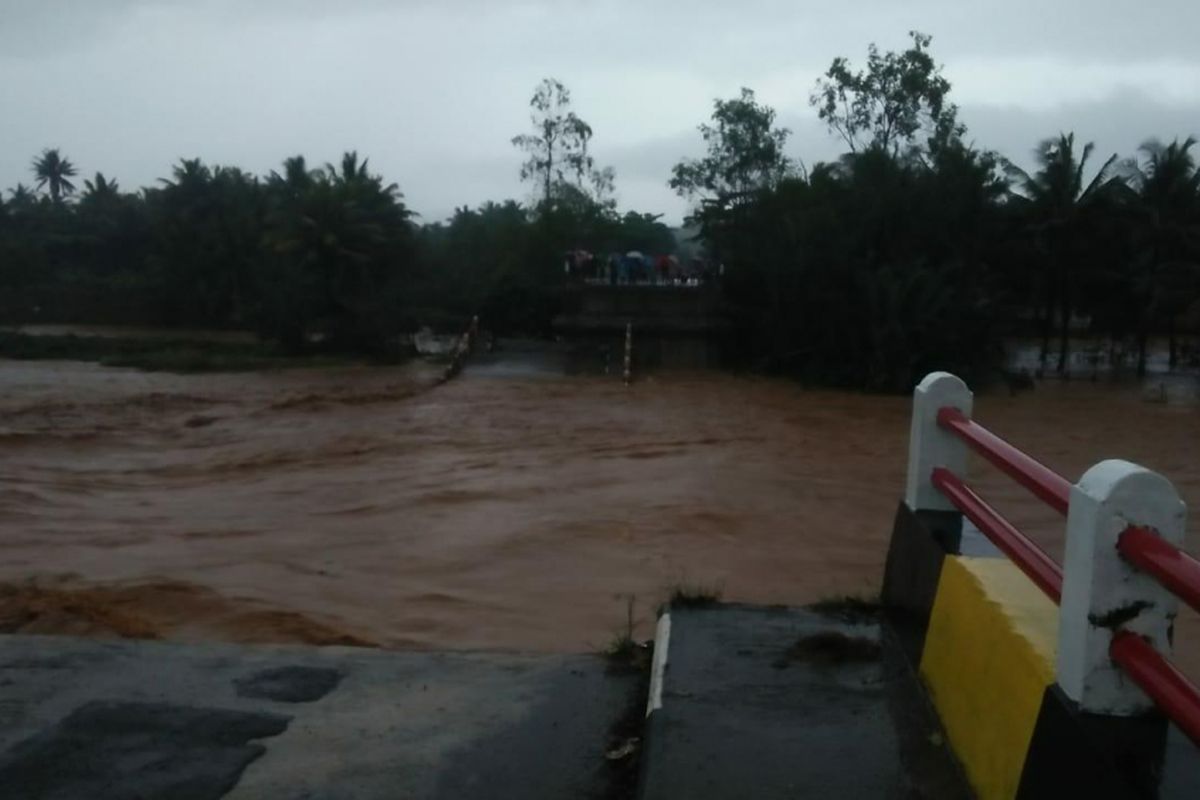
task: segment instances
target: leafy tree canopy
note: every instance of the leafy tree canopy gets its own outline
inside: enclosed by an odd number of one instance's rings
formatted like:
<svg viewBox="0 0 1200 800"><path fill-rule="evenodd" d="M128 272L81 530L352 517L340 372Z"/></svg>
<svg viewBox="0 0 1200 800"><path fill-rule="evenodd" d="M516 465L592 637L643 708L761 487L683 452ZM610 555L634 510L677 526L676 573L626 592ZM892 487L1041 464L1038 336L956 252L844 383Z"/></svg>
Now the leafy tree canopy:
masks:
<svg viewBox="0 0 1200 800"><path fill-rule="evenodd" d="M562 202L569 202L581 196L602 205L609 205L616 172L611 167L597 168L588 148L593 134L591 126L578 116L571 107L570 91L557 79L546 78L537 87L530 101L532 133L512 137L511 143L528 155L520 170L521 179L539 186L540 203L547 208Z"/></svg>
<svg viewBox="0 0 1200 800"><path fill-rule="evenodd" d="M871 146L897 155L903 146L921 147L921 134L935 144L961 135L963 131L957 122L957 108L946 99L951 87L928 51L932 38L926 34L910 31L911 46L902 52L881 53L875 43L869 44L866 67L856 71L845 57L835 58L826 73L818 80L809 101L817 109L819 118L856 153Z"/></svg>
<svg viewBox="0 0 1200 800"><path fill-rule="evenodd" d="M794 164L783 152L790 130L775 127L775 110L758 102L752 90L743 87L739 97L727 100L715 99L711 122L698 126L708 152L703 158L683 160L674 166L669 184L680 196L691 199L707 199L722 202L731 197L774 186L794 171Z"/></svg>

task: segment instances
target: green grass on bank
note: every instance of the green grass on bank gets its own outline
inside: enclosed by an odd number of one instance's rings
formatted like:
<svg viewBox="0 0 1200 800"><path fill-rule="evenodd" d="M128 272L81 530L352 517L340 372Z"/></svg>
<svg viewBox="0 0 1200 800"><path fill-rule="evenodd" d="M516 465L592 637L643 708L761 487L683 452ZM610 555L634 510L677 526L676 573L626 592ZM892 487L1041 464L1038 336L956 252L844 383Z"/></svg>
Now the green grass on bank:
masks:
<svg viewBox="0 0 1200 800"><path fill-rule="evenodd" d="M361 363L363 358L334 354L296 356L283 353L271 345L257 342L222 342L164 338L160 339L129 339L93 336L63 335L30 335L0 330L0 358L24 360L72 360L97 362L105 366L130 367L144 370L183 373L222 372L240 372L299 367L314 367Z"/></svg>

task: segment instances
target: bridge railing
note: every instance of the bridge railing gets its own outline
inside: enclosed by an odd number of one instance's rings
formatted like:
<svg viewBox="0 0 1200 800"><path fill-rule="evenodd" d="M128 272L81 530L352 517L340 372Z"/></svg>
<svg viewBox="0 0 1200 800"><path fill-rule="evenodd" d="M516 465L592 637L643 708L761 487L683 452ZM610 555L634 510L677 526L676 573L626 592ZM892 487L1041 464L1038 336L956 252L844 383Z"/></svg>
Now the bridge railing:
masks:
<svg viewBox="0 0 1200 800"><path fill-rule="evenodd" d="M1200 747L1200 690L1170 662L1173 623L1179 598L1200 611L1200 562L1183 551L1185 507L1172 484L1161 475L1127 461L1105 460L1090 468L1075 485L971 419L973 395L961 380L948 373L931 373L915 389L905 500L913 511L959 512L1060 606L1056 674L1058 686L1083 712L1128 717L1157 708ZM1063 567L988 504L964 479L969 447L1066 518L1066 549Z"/></svg>

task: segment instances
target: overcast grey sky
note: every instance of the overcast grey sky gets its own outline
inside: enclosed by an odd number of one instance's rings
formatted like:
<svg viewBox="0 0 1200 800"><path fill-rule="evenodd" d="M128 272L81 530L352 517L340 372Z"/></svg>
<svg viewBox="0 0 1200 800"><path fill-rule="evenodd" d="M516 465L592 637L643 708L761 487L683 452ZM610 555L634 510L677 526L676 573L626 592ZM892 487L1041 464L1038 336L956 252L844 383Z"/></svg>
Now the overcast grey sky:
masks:
<svg viewBox="0 0 1200 800"><path fill-rule="evenodd" d="M182 156L266 172L297 152L320 164L354 148L404 191L410 205L431 222L462 205L529 194L518 182L519 156L508 140L528 127L528 99L540 78L554 75L570 87L577 112L592 124L597 162L616 167L619 205L681 218L687 207L665 185L672 163L701 151L696 126L710 115L712 98L733 96L744 84L778 110L781 123L793 129L790 152L808 163L837 156L841 149L817 122L806 101L815 79L838 54L860 63L871 40L885 49L903 48L909 28L929 32L973 140L1025 164L1036 141L1065 129L1097 144L1098 154L1130 153L1150 135L1165 139L1200 132L1200 1L922 0L795 1L790 0L297 0L0 0L0 188L30 179L29 162L44 146L59 146L86 176L100 170L128 189L156 182Z"/></svg>

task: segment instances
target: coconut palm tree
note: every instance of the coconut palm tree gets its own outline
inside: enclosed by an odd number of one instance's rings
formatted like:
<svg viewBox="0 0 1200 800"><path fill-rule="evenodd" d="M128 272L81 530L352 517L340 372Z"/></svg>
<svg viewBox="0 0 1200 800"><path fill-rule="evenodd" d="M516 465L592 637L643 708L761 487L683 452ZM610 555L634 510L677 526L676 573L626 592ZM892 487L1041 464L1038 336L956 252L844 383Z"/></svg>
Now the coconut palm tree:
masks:
<svg viewBox="0 0 1200 800"><path fill-rule="evenodd" d="M207 186L212 178L212 171L198 158L192 159L181 159L178 165L172 166L172 179L159 179L166 189L186 189L195 192Z"/></svg>
<svg viewBox="0 0 1200 800"><path fill-rule="evenodd" d="M284 159L282 174L272 170L267 179L267 185L274 191L281 192L291 198L295 199L310 188L315 180L323 174L318 170L310 170L303 154Z"/></svg>
<svg viewBox="0 0 1200 800"><path fill-rule="evenodd" d="M363 183L370 182L371 176L368 170L368 159L364 159L360 162L356 151L349 151L344 153L340 165L340 169L332 164L327 164L325 168L328 176L333 181L339 181L346 184Z"/></svg>
<svg viewBox="0 0 1200 800"><path fill-rule="evenodd" d="M1039 168L1032 176L1009 161L1004 167L1018 190L1012 200L1022 206L1031 230L1044 245L1049 261L1043 292L1045 305L1041 359L1044 370L1049 344L1053 309L1056 304L1060 314L1059 374L1066 374L1073 295L1079 264L1084 258L1079 245L1087 240L1086 229L1096 220L1096 213L1125 183L1116 170L1118 159L1116 153L1107 159L1090 181L1083 180L1087 164L1094 150L1094 142L1085 144L1077 157L1074 133L1065 133L1040 142L1034 153Z"/></svg>
<svg viewBox="0 0 1200 800"><path fill-rule="evenodd" d="M1131 186L1136 193L1136 214L1146 237L1144 260L1139 282L1145 301L1138 331L1138 373L1144 374L1148 319L1152 316L1165 317L1168 329L1170 366L1175 367L1177 359L1175 318L1194 296L1183 290L1193 285L1197 272L1197 212L1200 208L1200 172L1190 151L1197 141L1193 136L1181 142L1177 139L1167 146L1152 138L1139 148L1143 161L1130 163L1129 177Z"/></svg>
<svg viewBox="0 0 1200 800"><path fill-rule="evenodd" d="M162 188L155 196L157 237L156 250L165 270L172 303L178 306L178 313L191 315L193 321L205 324L239 324L246 307L249 272L257 258L261 236L261 190L256 179L237 168L203 164L199 159L183 159L173 168L171 179L161 179Z"/></svg>
<svg viewBox="0 0 1200 800"><path fill-rule="evenodd" d="M36 197L33 191L21 183L17 183L10 191L9 209L12 211L27 211L35 205L36 201Z"/></svg>
<svg viewBox="0 0 1200 800"><path fill-rule="evenodd" d="M52 201L56 204L60 203L63 198L75 191L75 186L69 179L77 174L77 170L69 160L61 155L57 148L46 148L41 155L33 159L32 170L37 180L37 189L48 188Z"/></svg>
<svg viewBox="0 0 1200 800"><path fill-rule="evenodd" d="M354 152L345 153L339 168L329 164L321 171L308 172L302 159L290 159L284 163L284 176L274 173L269 181L271 193L263 240L272 270L271 284L283 288L269 299L272 333L293 346L300 345L309 326L322 323L331 343L356 346L378 336L380 316L388 309L389 295L396 287L397 270L407 262L410 215L395 184L384 185L381 177L370 173L365 160L360 161Z"/></svg>
<svg viewBox="0 0 1200 800"><path fill-rule="evenodd" d="M107 179L102 173L97 172L93 181L84 179L84 191L80 199L98 202L107 202L119 196L119 188L116 180Z"/></svg>

